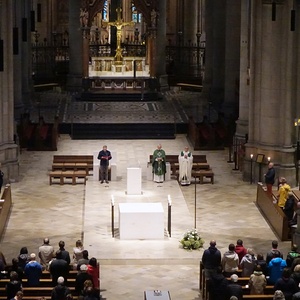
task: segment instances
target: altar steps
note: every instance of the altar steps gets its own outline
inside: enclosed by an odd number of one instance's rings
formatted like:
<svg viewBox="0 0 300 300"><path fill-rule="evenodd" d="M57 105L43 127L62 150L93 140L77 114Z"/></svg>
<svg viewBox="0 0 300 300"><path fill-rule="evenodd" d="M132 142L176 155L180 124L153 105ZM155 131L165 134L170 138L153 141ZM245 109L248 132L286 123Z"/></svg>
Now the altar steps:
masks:
<svg viewBox="0 0 300 300"><path fill-rule="evenodd" d="M69 130L66 126L64 129L71 132L63 132L66 133L70 133L72 139L78 140L79 139L175 139L175 128L174 124L166 123L150 123L152 124L138 123L108 124L86 124L71 124Z"/></svg>
<svg viewBox="0 0 300 300"><path fill-rule="evenodd" d="M147 102L152 101L157 101L161 100L158 93L157 92L153 92L147 91L143 93L139 90L135 91L115 90L108 90L110 91L102 90L95 90L97 89L81 93L81 97L76 98L77 101L96 102L122 102L143 101Z"/></svg>

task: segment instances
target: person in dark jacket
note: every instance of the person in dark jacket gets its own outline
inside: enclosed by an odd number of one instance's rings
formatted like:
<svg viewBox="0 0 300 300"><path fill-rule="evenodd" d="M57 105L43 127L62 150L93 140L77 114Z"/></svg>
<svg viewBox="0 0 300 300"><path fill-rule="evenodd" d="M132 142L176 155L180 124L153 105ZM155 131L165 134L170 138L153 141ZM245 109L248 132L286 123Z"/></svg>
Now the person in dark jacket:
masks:
<svg viewBox="0 0 300 300"><path fill-rule="evenodd" d="M272 186L274 185L275 179L275 172L274 165L271 161L268 165L268 170L266 174L265 175L265 183L267 187L267 191L271 196L272 194Z"/></svg>
<svg viewBox="0 0 300 300"><path fill-rule="evenodd" d="M86 272L88 268L86 264L82 264L80 267L80 272L77 274L75 284L75 290L77 295L84 295L84 284L86 280L88 280L92 281L92 276Z"/></svg>
<svg viewBox="0 0 300 300"><path fill-rule="evenodd" d="M300 258L300 253L298 251L298 246L295 244L294 243L291 247L291 251L289 252L288 252L286 260L287 266L287 267L291 268L293 263L294 259L299 258Z"/></svg>
<svg viewBox="0 0 300 300"><path fill-rule="evenodd" d="M65 242L61 240L58 245L59 245L59 250L61 251L61 255L62 259L64 259L68 264L69 266L70 262L70 255L68 251L66 250L65 249Z"/></svg>
<svg viewBox="0 0 300 300"><path fill-rule="evenodd" d="M57 280L57 284L53 289L51 295L51 300L66 300L68 295L71 293L69 288L68 287L64 285L64 279L63 277L59 277Z"/></svg>
<svg viewBox="0 0 300 300"><path fill-rule="evenodd" d="M261 270L266 277L268 274L268 267L265 259L264 258L263 254L262 253L258 253L260 254L257 254L257 258L256 263L257 267L259 265L261 268Z"/></svg>
<svg viewBox="0 0 300 300"><path fill-rule="evenodd" d="M53 285L56 285L58 279L61 275L67 282L66 278L67 280L69 273L69 265L63 258L62 260L62 255L60 250L59 250L57 251L56 252L56 259L52 260L50 264L49 270L51 274L52 278Z"/></svg>
<svg viewBox="0 0 300 300"><path fill-rule="evenodd" d="M296 285L295 281L291 278L290 277L290 272L288 268L285 268L282 273L282 277L277 280L274 286L274 291L279 290L281 290L283 293L285 297L285 300L292 300L293 293L294 294L298 292L298 288Z"/></svg>
<svg viewBox="0 0 300 300"><path fill-rule="evenodd" d="M221 255L220 251L216 248L216 242L217 241L214 240L210 241L210 247L204 251L203 255L202 256L202 261L204 268L205 273L205 277L208 279L210 279L212 275L216 274L217 272L218 267L221 265Z"/></svg>
<svg viewBox="0 0 300 300"><path fill-rule="evenodd" d="M22 285L20 281L18 279L18 275L16 272L12 271L10 274L10 280L7 284L6 286L7 300L9 300L15 297L15 296L18 291L22 291Z"/></svg>
<svg viewBox="0 0 300 300"><path fill-rule="evenodd" d="M222 274L222 268L220 265L217 269L217 271L215 275L214 273L208 281L208 289L210 297L210 300L227 300L227 290L228 282L229 282L226 277Z"/></svg>
<svg viewBox="0 0 300 300"><path fill-rule="evenodd" d="M295 200L292 192L288 192L288 197L285 203L283 210L288 219L288 221L291 221L293 219L294 213Z"/></svg>
<svg viewBox="0 0 300 300"><path fill-rule="evenodd" d="M228 299L233 296L237 297L238 300L242 300L243 298L243 290L241 285L239 284L238 283L238 275L234 274L230 276L231 280L231 283L228 285L227 290Z"/></svg>

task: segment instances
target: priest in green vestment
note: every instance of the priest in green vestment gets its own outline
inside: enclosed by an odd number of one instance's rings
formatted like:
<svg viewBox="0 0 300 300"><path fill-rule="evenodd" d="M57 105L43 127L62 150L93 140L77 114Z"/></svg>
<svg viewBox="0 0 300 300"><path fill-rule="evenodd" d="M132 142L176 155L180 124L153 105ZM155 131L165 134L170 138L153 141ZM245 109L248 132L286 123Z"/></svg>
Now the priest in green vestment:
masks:
<svg viewBox="0 0 300 300"><path fill-rule="evenodd" d="M153 175L153 180L158 183L162 183L164 181L164 177L166 172L166 157L165 152L162 148L161 144L159 144L153 154L152 164L153 170L152 169Z"/></svg>

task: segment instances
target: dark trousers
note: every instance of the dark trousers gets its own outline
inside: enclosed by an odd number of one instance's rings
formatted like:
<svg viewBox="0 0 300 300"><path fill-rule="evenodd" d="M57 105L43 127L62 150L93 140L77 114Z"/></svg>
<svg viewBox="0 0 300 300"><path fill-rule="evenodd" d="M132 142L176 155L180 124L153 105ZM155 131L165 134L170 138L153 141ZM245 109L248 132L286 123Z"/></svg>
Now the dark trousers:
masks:
<svg viewBox="0 0 300 300"><path fill-rule="evenodd" d="M100 165L100 180L102 181L106 180L104 181L108 181L108 166L106 166Z"/></svg>

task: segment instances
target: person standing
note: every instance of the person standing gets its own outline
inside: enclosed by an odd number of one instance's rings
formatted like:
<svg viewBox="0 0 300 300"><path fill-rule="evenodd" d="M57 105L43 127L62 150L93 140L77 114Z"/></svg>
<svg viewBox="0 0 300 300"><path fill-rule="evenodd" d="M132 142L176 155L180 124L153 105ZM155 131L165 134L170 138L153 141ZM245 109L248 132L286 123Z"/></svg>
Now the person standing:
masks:
<svg viewBox="0 0 300 300"><path fill-rule="evenodd" d="M4 173L1 171L1 162L0 164L0 194L1 192L1 191L3 184Z"/></svg>
<svg viewBox="0 0 300 300"><path fill-rule="evenodd" d="M39 254L40 262L44 269L47 269L48 267L49 262L51 261L54 255L54 250L53 246L50 245L50 241L49 238L45 238L44 240L44 244L43 245L39 247Z"/></svg>
<svg viewBox="0 0 300 300"><path fill-rule="evenodd" d="M162 183L164 180L164 176L166 172L166 164L165 159L166 161L166 156L165 152L162 148L162 144L158 144L156 149L153 154L152 163L153 171L152 169L153 176L153 180L158 183Z"/></svg>
<svg viewBox="0 0 300 300"><path fill-rule="evenodd" d="M193 157L191 152L190 152L188 147L185 147L183 151L179 154L178 160L179 164L179 181L181 185L189 185L191 182L191 177L193 162Z"/></svg>
<svg viewBox="0 0 300 300"><path fill-rule="evenodd" d="M30 256L30 260L26 265L24 271L25 274L27 278L27 285L30 286L38 286L39 284L40 279L42 275L42 265L36 261L36 255L35 253L31 253Z"/></svg>
<svg viewBox="0 0 300 300"><path fill-rule="evenodd" d="M268 170L266 174L265 175L265 182L267 187L267 191L271 196L272 194L272 187L275 181L275 172L274 165L271 161L268 165Z"/></svg>
<svg viewBox="0 0 300 300"><path fill-rule="evenodd" d="M278 206L282 208L283 209L288 198L288 195L291 189L290 185L288 185L286 179L282 177L281 180L281 182L278 193Z"/></svg>
<svg viewBox="0 0 300 300"><path fill-rule="evenodd" d="M205 278L210 279L213 275L217 274L218 269L221 265L221 252L217 249L215 240L211 240L210 243L210 247L204 251L203 255L202 256L202 261L204 268L205 274Z"/></svg>
<svg viewBox="0 0 300 300"><path fill-rule="evenodd" d="M101 184L105 181L106 183L110 183L108 181L108 174L109 160L112 159L111 152L108 150L106 145L104 145L102 150L100 151L98 155L98 159L100 160L100 176Z"/></svg>

